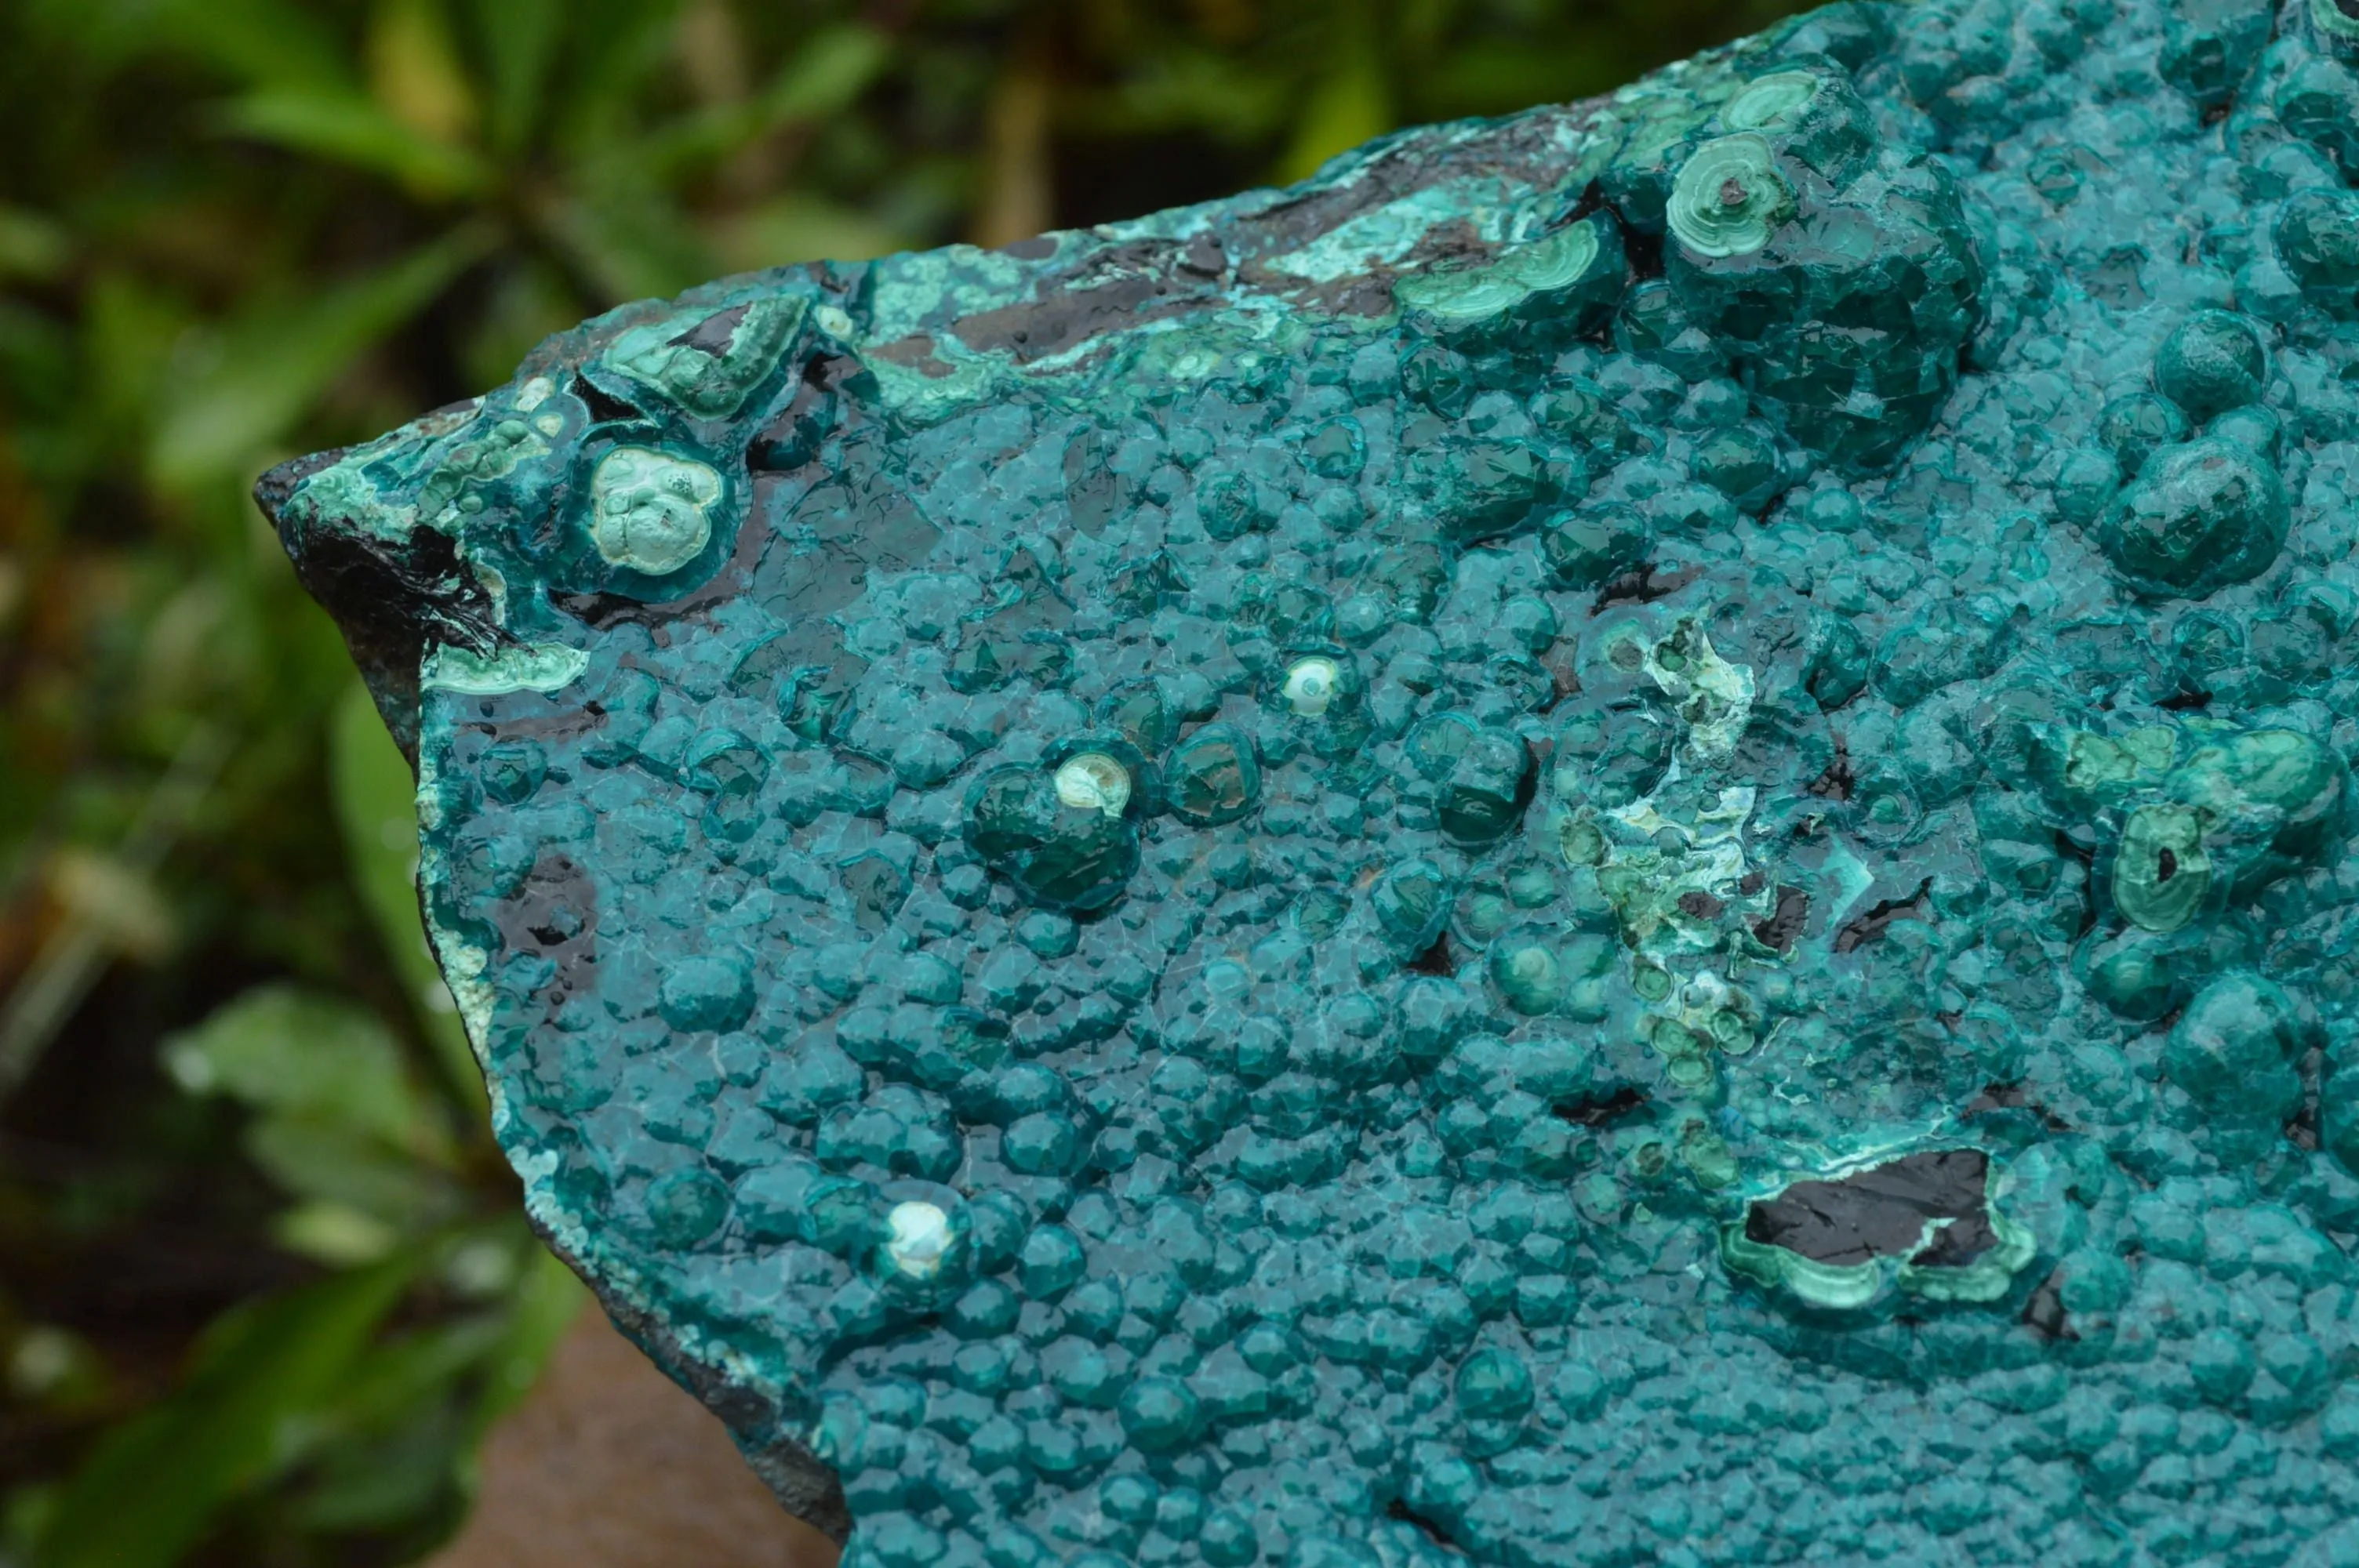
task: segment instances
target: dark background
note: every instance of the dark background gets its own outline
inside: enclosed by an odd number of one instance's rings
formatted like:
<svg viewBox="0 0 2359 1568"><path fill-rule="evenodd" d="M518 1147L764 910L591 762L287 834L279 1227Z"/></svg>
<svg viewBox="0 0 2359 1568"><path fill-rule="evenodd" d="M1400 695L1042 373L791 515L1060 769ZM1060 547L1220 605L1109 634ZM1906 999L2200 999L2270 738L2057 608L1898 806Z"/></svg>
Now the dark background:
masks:
<svg viewBox="0 0 2359 1568"><path fill-rule="evenodd" d="M482 1093L416 925L408 773L368 710L333 629L299 594L246 489L278 457L362 438L501 381L538 337L620 302L753 267L969 240L989 245L1301 176L1328 156L1393 126L1589 95L1794 7L1768 0L4 0L0 7L0 1568L403 1563L429 1552L464 1516L481 1433L522 1394L583 1297L515 1218L513 1184L482 1128Z"/></svg>

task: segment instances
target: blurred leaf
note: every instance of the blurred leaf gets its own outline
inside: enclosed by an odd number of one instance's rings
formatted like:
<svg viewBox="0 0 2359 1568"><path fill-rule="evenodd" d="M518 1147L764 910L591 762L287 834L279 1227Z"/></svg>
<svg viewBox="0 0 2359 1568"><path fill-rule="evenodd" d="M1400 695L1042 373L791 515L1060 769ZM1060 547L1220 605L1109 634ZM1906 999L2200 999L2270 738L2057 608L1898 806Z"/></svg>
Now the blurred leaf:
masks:
<svg viewBox="0 0 2359 1568"><path fill-rule="evenodd" d="M891 59L890 40L871 27L848 26L824 30L804 40L765 90L741 103L718 105L647 136L627 148L624 155L634 167L658 177L675 178L687 168L711 162L762 135L792 124L818 122L848 108L875 80Z"/></svg>
<svg viewBox="0 0 2359 1568"><path fill-rule="evenodd" d="M447 18L437 0L378 0L366 39L370 88L377 102L396 122L432 142L450 146L463 142L475 129L478 109L451 38Z"/></svg>
<svg viewBox="0 0 2359 1568"><path fill-rule="evenodd" d="M163 1045L163 1062L173 1079L191 1094L225 1094L257 1110L303 1117L313 1122L400 1147L417 1137L422 1111L403 1072L397 1043L379 1020L353 1002L272 984L250 990L216 1011L201 1027L168 1038Z"/></svg>
<svg viewBox="0 0 2359 1568"><path fill-rule="evenodd" d="M111 948L127 956L153 962L169 949L175 935L174 914L150 877L109 853L70 847L60 851L51 865L50 882L53 894L67 910L88 924Z"/></svg>
<svg viewBox="0 0 2359 1568"><path fill-rule="evenodd" d="M209 1335L200 1361L179 1392L109 1433L67 1486L41 1534L35 1561L39 1568L165 1568L198 1541L221 1506L281 1471L303 1448L303 1421L330 1399L376 1328L400 1298L416 1261L407 1255L239 1310Z"/></svg>
<svg viewBox="0 0 2359 1568"><path fill-rule="evenodd" d="M47 25L108 64L125 55L184 55L241 81L321 85L350 80L334 38L309 8L277 0L49 0L38 8Z"/></svg>
<svg viewBox="0 0 2359 1568"><path fill-rule="evenodd" d="M577 161L628 146L644 133L639 103L648 84L669 65L678 0L569 0L563 92L551 103L554 150Z"/></svg>
<svg viewBox="0 0 2359 1568"><path fill-rule="evenodd" d="M1288 183L1309 177L1330 158L1392 129L1396 122L1374 20L1353 5L1336 9L1334 40L1329 51L1328 68L1312 91L1298 121L1291 144L1279 162L1276 178Z"/></svg>
<svg viewBox="0 0 2359 1568"><path fill-rule="evenodd" d="M411 1412L408 1420L387 1432L342 1440L321 1454L320 1474L291 1500L291 1518L308 1529L342 1534L386 1530L428 1513L436 1502L459 1491L465 1471L465 1428L451 1390L443 1390L443 1397Z"/></svg>
<svg viewBox="0 0 2359 1568"><path fill-rule="evenodd" d="M175 395L154 438L149 459L156 476L168 485L189 485L209 476L241 474L302 415L352 361L435 298L490 243L484 229L464 226L373 273L321 290L293 304L271 298L223 330L217 353Z"/></svg>
<svg viewBox="0 0 2359 1568"><path fill-rule="evenodd" d="M449 1392L453 1384L503 1352L514 1330L512 1313L490 1311L473 1314L388 1338L365 1355L339 1387L325 1417L352 1431L384 1431L415 1415L420 1407Z"/></svg>
<svg viewBox="0 0 2359 1568"><path fill-rule="evenodd" d="M609 304L676 293L713 274L716 265L689 222L669 197L653 187L636 186L587 191L558 207L549 216L549 232Z"/></svg>
<svg viewBox="0 0 2359 1568"><path fill-rule="evenodd" d="M968 229L971 242L986 248L998 248L1047 230L1054 222L1054 178L1049 138L1054 87L1046 60L1027 49L1006 61L995 83L984 116L983 146L979 161L979 191Z"/></svg>
<svg viewBox="0 0 2359 1568"><path fill-rule="evenodd" d="M352 1262L371 1258L369 1232L334 1211L348 1210L402 1236L419 1235L452 1216L457 1196L440 1173L408 1152L341 1122L279 1111L260 1116L249 1122L244 1142L249 1158L284 1191L319 1210L288 1227L283 1216L273 1233L282 1243L321 1248L321 1261Z"/></svg>
<svg viewBox="0 0 2359 1568"><path fill-rule="evenodd" d="M5 1357L5 1383L8 1392L25 1404L57 1411L73 1411L97 1409L108 1397L111 1379L105 1362L83 1337L54 1325L30 1325L18 1333Z"/></svg>
<svg viewBox="0 0 2359 1568"><path fill-rule="evenodd" d="M255 92L222 110L218 123L226 131L391 178L422 197L447 198L479 192L491 183L494 171L479 157L458 145L421 134L373 99L353 91L271 87Z"/></svg>
<svg viewBox="0 0 2359 1568"><path fill-rule="evenodd" d="M72 252L72 243L66 227L47 216L17 207L0 205L0 281L15 278L45 279L55 276L65 265Z"/></svg>
<svg viewBox="0 0 2359 1568"><path fill-rule="evenodd" d="M349 80L349 71L332 35L321 26L312 7L289 5L281 0L166 0L158 14L165 38L255 82L331 84Z"/></svg>
<svg viewBox="0 0 2359 1568"><path fill-rule="evenodd" d="M342 1202L321 1200L298 1205L277 1215L271 1223L271 1237L283 1249L332 1268L346 1268L376 1261L389 1256L403 1238L398 1229L372 1215Z"/></svg>
<svg viewBox="0 0 2359 1568"><path fill-rule="evenodd" d="M531 1257L514 1292L508 1323L500 1343L487 1357L485 1390L473 1419L478 1436L513 1409L531 1389L568 1327L583 1310L592 1310L590 1292L566 1263L535 1241L529 1243Z"/></svg>
<svg viewBox="0 0 2359 1568"><path fill-rule="evenodd" d="M818 260L852 262L871 259L903 248L904 240L898 232L857 210L813 196L791 192L715 226L712 239L720 260L730 271L751 271Z"/></svg>
<svg viewBox="0 0 2359 1568"><path fill-rule="evenodd" d="M417 891L418 839L414 776L361 682L353 680L338 701L330 729L330 779L353 880L452 1092L478 1120L488 1113L488 1099L478 1065L427 942Z"/></svg>
<svg viewBox="0 0 2359 1568"><path fill-rule="evenodd" d="M528 139L539 120L544 88L559 38L562 14L559 0L475 0L473 8L490 69L489 144L502 154L515 151Z"/></svg>
<svg viewBox="0 0 2359 1568"><path fill-rule="evenodd" d="M489 277L482 315L461 348L461 372L469 386L492 386L508 378L529 351L549 336L572 327L583 314L583 304L545 255L510 254L499 258Z"/></svg>

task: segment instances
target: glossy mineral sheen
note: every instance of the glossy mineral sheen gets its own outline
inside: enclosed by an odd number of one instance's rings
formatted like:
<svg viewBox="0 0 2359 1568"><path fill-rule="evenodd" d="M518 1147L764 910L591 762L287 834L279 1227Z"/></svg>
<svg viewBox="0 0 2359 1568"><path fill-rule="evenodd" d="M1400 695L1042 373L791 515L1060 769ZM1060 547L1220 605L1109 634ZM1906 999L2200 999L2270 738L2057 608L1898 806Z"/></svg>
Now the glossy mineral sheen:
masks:
<svg viewBox="0 0 2359 1568"><path fill-rule="evenodd" d="M841 1532L862 1568L1161 1565L2359 1563L2359 892L2347 763L2359 741L2359 23L2334 0L1932 0L1834 6L1593 103L1386 138L1295 188L1031 243L757 275L613 313L541 347L509 384L361 448L288 464L261 487L304 579L342 620L419 772L426 910L537 1222L646 1345L723 1417L789 1507Z"/></svg>

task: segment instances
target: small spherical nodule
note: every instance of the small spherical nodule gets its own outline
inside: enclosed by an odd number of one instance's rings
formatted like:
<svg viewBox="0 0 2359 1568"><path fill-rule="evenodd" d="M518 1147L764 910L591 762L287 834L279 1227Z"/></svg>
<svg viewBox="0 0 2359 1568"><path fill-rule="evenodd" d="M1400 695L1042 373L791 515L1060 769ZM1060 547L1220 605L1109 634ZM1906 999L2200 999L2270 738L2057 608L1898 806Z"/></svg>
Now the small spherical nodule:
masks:
<svg viewBox="0 0 2359 1568"><path fill-rule="evenodd" d="M701 1170L680 1170L661 1176L648 1185L646 1200L647 1224L656 1238L666 1246L684 1248L696 1245L718 1229L727 1211L728 1194L717 1178Z"/></svg>
<svg viewBox="0 0 2359 1568"><path fill-rule="evenodd" d="M2214 438L2202 438L2157 453L2109 509L2098 528L2098 544L2115 568L2135 590L2151 597L2201 598L2224 586L2248 581L2267 568L2282 548L2290 524L2289 499L2275 469L2250 449Z"/></svg>
<svg viewBox="0 0 2359 1568"><path fill-rule="evenodd" d="M2191 431L2189 420L2177 404L2157 393L2140 392L2113 400L2100 413L2098 430L2100 441L2114 455L2122 478L2135 478L2156 451L2186 439Z"/></svg>
<svg viewBox="0 0 2359 1568"><path fill-rule="evenodd" d="M948 1215L937 1205L921 1200L908 1200L896 1205L886 1215L887 1235L882 1246L886 1260L898 1273L917 1281L929 1281L939 1272L954 1239Z"/></svg>
<svg viewBox="0 0 2359 1568"><path fill-rule="evenodd" d="M2319 59L2307 61L2289 73L2277 89L2273 100L2278 121L2291 133L2325 151L2347 175L2359 168L2359 74L2337 60Z"/></svg>
<svg viewBox="0 0 2359 1568"><path fill-rule="evenodd" d="M2198 421L2256 402L2262 394L2267 368L2267 355L2259 335L2245 319L2221 309L2198 311L2171 332L2158 351L2154 373L2157 389Z"/></svg>
<svg viewBox="0 0 2359 1568"><path fill-rule="evenodd" d="M732 958L697 954L677 962L665 975L658 991L658 1008L664 1022L681 1032L727 1032L742 1025L751 1011L754 999L752 978L743 964Z"/></svg>
<svg viewBox="0 0 2359 1568"><path fill-rule="evenodd" d="M1061 803L1075 809L1098 811L1110 817L1119 817L1126 807L1133 793L1133 782L1129 772L1117 759L1102 752L1084 751L1060 763L1054 775L1054 786Z"/></svg>
<svg viewBox="0 0 2359 1568"><path fill-rule="evenodd" d="M1281 694L1289 710L1301 717L1318 717L1324 714L1336 696L1343 676L1337 662L1322 655L1310 655L1296 661L1288 669Z"/></svg>
<svg viewBox="0 0 2359 1568"><path fill-rule="evenodd" d="M1117 1410L1125 1433L1134 1445L1147 1452L1161 1451L1185 1442L1195 1432L1199 1411L1198 1400L1186 1385L1174 1379L1150 1377L1138 1379L1123 1394Z"/></svg>
<svg viewBox="0 0 2359 1568"><path fill-rule="evenodd" d="M1542 524L1538 540L1541 553L1557 582L1580 589L1599 587L1644 560L1652 540L1646 520L1634 509L1618 503L1561 512Z"/></svg>
<svg viewBox="0 0 2359 1568"><path fill-rule="evenodd" d="M1514 1012L1527 1016L1539 1016L1553 1012L1563 997L1569 979L1545 929L1528 925L1493 943L1486 963L1494 985Z"/></svg>
<svg viewBox="0 0 2359 1568"><path fill-rule="evenodd" d="M1164 793L1172 814L1197 826L1212 826L1234 821L1248 814L1260 800L1260 769L1251 740L1228 725L1208 724L1183 740L1170 753L1164 769Z"/></svg>
<svg viewBox="0 0 2359 1568"><path fill-rule="evenodd" d="M1470 1355L1458 1369L1454 1390L1459 1407L1471 1418L1514 1419L1528 1411L1533 1402L1533 1389L1530 1374L1521 1358L1509 1350L1487 1346Z"/></svg>
<svg viewBox="0 0 2359 1568"><path fill-rule="evenodd" d="M517 805L535 794L548 778L548 759L543 747L527 738L503 741L486 748L477 763L477 773L486 796L506 805Z"/></svg>
<svg viewBox="0 0 2359 1568"><path fill-rule="evenodd" d="M2272 228L2278 261L2300 287L2342 307L2337 313L2349 314L2354 288L2359 287L2359 196L2345 190L2299 189L2284 202Z"/></svg>
<svg viewBox="0 0 2359 1568"><path fill-rule="evenodd" d="M2169 1032L2160 1060L2165 1074L2211 1115L2259 1124L2285 1118L2300 1099L2301 1083L2293 1065L2301 1050L2301 1028L2292 999L2277 984L2251 971L2235 971L2216 978L2198 992Z"/></svg>

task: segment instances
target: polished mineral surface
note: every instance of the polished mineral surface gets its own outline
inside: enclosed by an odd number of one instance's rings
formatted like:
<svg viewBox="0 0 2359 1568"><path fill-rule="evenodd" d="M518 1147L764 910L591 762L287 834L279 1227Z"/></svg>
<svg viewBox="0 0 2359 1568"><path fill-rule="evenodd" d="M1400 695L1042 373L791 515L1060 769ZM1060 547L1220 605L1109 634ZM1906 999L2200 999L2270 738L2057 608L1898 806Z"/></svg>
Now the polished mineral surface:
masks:
<svg viewBox="0 0 2359 1568"><path fill-rule="evenodd" d="M2359 24L2352 0L1937 0L1834 6L1593 103L1387 137L1296 188L1016 245L763 274L619 310L547 343L497 392L267 477L260 493L419 761L425 906L536 1220L662 1362L720 1412L790 1508L842 1530L863 1565L2045 1563L2359 1563L2359 884L2346 762L2359 744Z"/></svg>

